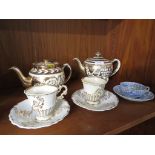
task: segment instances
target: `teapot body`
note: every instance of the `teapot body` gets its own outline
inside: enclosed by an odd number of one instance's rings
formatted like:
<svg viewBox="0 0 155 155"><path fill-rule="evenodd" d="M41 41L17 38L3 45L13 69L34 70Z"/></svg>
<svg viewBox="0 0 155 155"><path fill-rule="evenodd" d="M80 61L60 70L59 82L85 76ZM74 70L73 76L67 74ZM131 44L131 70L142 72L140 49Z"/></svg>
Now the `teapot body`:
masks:
<svg viewBox="0 0 155 155"><path fill-rule="evenodd" d="M70 79L72 72L72 70L69 64L67 63L66 63L61 66L59 64L59 67L57 62L50 62L46 60L43 61L45 62L33 63L33 68L30 70L29 75L28 77L25 77L19 68L14 66L10 68L11 70L15 71L23 85L23 86L27 88L37 84L43 84L55 86L59 86L64 84ZM67 68L69 69L69 73L67 77L66 78L64 69Z"/></svg>
<svg viewBox="0 0 155 155"><path fill-rule="evenodd" d="M62 72L53 74L45 75L35 75L31 73L28 74L32 77L33 84L31 85L34 85L38 83L39 84L43 84L50 85L58 87L61 85L65 84L65 74L63 70Z"/></svg>
<svg viewBox="0 0 155 155"><path fill-rule="evenodd" d="M85 72L87 76L95 76L100 77L104 79L108 78L112 75L113 71L113 65L112 63L100 64L102 63L98 64L89 64L85 63Z"/></svg>
<svg viewBox="0 0 155 155"><path fill-rule="evenodd" d="M29 75L31 77L32 77L33 84L40 83L38 84L43 84L55 86L59 87L59 86L64 84L70 79L72 72L70 65L67 63L63 64L61 68L61 66L56 66L55 63L51 63L47 62L49 63L46 67L45 69L44 65L42 68L40 64L42 63L41 61L41 63L36 65L34 65L34 67L30 70ZM64 70L66 68L68 68L70 72L69 73L68 77L66 78ZM38 65L40 66L38 67L37 65Z"/></svg>
<svg viewBox="0 0 155 155"><path fill-rule="evenodd" d="M77 58L74 58L74 60L76 60L78 64L80 69L85 75L86 76L95 76L105 79L110 78L108 77L112 76L117 73L121 65L120 61L118 59L110 60L106 59L102 57L100 52L98 52L95 54L97 55L92 58L87 58L82 65L81 61ZM116 68L114 68L114 63L118 63L117 64Z"/></svg>

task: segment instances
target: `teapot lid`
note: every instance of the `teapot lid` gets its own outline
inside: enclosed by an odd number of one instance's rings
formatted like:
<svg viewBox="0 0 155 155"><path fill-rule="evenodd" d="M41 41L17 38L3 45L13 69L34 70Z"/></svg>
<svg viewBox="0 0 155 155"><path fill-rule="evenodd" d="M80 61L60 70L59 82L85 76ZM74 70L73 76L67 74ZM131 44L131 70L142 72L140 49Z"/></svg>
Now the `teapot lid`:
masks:
<svg viewBox="0 0 155 155"><path fill-rule="evenodd" d="M62 71L62 70L59 66L58 68L59 63L57 62L53 62L55 61L51 62L47 60L42 61L44 62L33 63L33 67L30 71L31 74L43 75L50 74L58 73Z"/></svg>
<svg viewBox="0 0 155 155"><path fill-rule="evenodd" d="M96 55L92 58L88 58L83 62L90 64L102 64L110 62L108 59L103 58L100 52L96 52Z"/></svg>

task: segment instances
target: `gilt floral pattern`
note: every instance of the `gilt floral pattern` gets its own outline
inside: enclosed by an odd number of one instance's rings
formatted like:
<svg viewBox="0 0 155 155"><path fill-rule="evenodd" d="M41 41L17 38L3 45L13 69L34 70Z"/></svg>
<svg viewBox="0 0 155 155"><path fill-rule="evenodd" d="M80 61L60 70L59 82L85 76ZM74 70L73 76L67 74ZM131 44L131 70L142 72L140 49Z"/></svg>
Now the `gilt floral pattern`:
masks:
<svg viewBox="0 0 155 155"><path fill-rule="evenodd" d="M87 75L90 76L95 76L100 77L104 79L105 78L109 78L107 77L111 76L113 69L113 67L111 66L106 66L103 68L93 69L93 70L92 72L88 66L85 67Z"/></svg>
<svg viewBox="0 0 155 155"><path fill-rule="evenodd" d="M83 91L82 92L83 98L84 96L87 101L95 102L99 100L102 96L103 94L103 90L101 89L97 89L95 93L93 94L88 94L87 92Z"/></svg>
<svg viewBox="0 0 155 155"><path fill-rule="evenodd" d="M55 86L58 86L63 84L65 80L65 76L63 74L57 77L55 77L45 78L45 80L43 81L43 85L44 84Z"/></svg>
<svg viewBox="0 0 155 155"><path fill-rule="evenodd" d="M42 109L44 104L44 98L40 97L41 96L36 96L34 101L33 102L33 109Z"/></svg>
<svg viewBox="0 0 155 155"><path fill-rule="evenodd" d="M26 114L32 108L28 107L30 108L27 107L28 103L28 100L24 100L16 105L15 107L11 109L9 116L9 120L10 120L12 124L18 126L19 128L32 129L36 129L50 126L59 122L60 121L61 121L68 115L70 110L70 106L68 102L65 100L58 100L55 108L53 112L52 117L50 117L50 119L42 121L37 121L36 117L36 113L34 112L31 113L28 119L17 114L17 111L21 113L23 113L23 111L27 111Z"/></svg>
<svg viewBox="0 0 155 155"><path fill-rule="evenodd" d="M20 117L29 118L31 115L33 111L31 110L32 111L27 110L23 109L25 110L18 110L17 106L13 107L13 108L17 116L18 115Z"/></svg>

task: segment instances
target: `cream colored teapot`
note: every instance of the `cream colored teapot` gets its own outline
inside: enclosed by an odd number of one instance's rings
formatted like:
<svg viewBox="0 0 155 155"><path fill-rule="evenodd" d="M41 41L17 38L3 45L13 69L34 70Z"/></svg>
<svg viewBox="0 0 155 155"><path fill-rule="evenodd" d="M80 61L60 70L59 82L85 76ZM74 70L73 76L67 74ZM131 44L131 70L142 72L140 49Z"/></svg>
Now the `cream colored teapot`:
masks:
<svg viewBox="0 0 155 155"><path fill-rule="evenodd" d="M82 65L81 61L77 58L72 59L75 60L76 60L78 64L81 71L87 76L95 76L100 77L105 79L110 77L111 76L112 76L117 73L120 68L121 65L120 60L116 59L110 60L103 58L100 52L98 52L95 54L97 55L92 58L87 58ZM115 69L114 69L113 65L116 61L117 65Z"/></svg>
<svg viewBox="0 0 155 155"><path fill-rule="evenodd" d="M14 66L9 69L11 69L15 71L20 79L24 87L29 87L37 83L42 84L44 84L58 86L65 84L70 78L72 73L72 70L69 64L67 63L66 63L61 66L60 66L58 62L51 62L47 60L42 61L44 62L34 63L33 62L33 67L29 72L29 76L27 77L24 76L22 72L21 72L19 68L15 67ZM68 77L66 79L65 77L64 68L67 67L68 67L70 72L69 73Z"/></svg>

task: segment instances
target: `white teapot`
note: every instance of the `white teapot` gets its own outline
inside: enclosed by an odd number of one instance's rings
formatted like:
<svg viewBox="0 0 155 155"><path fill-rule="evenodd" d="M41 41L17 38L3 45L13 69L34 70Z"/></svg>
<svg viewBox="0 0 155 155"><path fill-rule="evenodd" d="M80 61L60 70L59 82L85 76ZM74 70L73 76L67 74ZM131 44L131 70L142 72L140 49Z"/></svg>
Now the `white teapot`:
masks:
<svg viewBox="0 0 155 155"><path fill-rule="evenodd" d="M95 57L91 58L87 58L82 65L81 61L77 58L72 59L75 60L76 60L78 64L81 71L87 76L95 76L100 77L105 79L110 77L111 76L112 76L117 73L120 68L121 65L120 60L117 59L109 60L102 57L100 52L97 52ZM113 65L116 61L117 65L118 66L114 69Z"/></svg>

